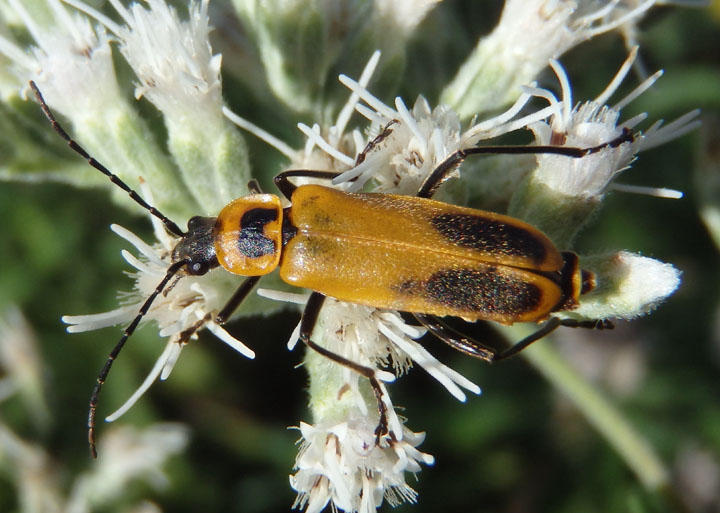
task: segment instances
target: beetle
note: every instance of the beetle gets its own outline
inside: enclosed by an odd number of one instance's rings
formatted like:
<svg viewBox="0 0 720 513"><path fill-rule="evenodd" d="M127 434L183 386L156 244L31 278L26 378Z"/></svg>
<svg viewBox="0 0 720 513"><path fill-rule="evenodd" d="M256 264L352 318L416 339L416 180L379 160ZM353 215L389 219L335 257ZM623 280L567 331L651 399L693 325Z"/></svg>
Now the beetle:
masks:
<svg viewBox="0 0 720 513"><path fill-rule="evenodd" d="M217 324L225 323L262 277L278 268L284 282L313 291L302 314L299 337L306 346L368 378L377 397L380 420L377 435L387 434L386 413L375 371L323 348L310 338L326 296L344 301L412 313L431 333L461 352L491 362L508 358L558 327L611 328L611 322L604 320L561 319L550 314L575 309L581 296L594 288L594 273L580 269L575 253L559 251L545 234L529 224L510 216L443 203L431 198L468 155L501 153L522 154L550 153L577 158L634 140L629 129L612 141L588 149L553 146L483 146L459 150L447 157L425 180L415 196L373 193L349 193L321 185L294 185L292 177L334 178L338 173L312 170L290 170L275 176L275 185L291 205L283 208L279 195L263 194L256 183L251 183L252 194L233 200L215 217L191 217L186 232L148 203L71 138L54 117L34 82L29 83L49 122L71 148L130 195L132 199L163 222L168 231L179 237L165 276L146 300L110 354L99 374L90 399L88 419L88 437L92 454L95 458L95 415L99 394L116 357L154 301L176 275L203 275L217 267L246 278L214 319ZM488 320L508 325L518 322L546 322L534 333L501 352L456 331L440 319L449 315L468 321ZM358 164L392 129L392 123L357 156ZM203 326L202 321L181 335L186 339Z"/></svg>

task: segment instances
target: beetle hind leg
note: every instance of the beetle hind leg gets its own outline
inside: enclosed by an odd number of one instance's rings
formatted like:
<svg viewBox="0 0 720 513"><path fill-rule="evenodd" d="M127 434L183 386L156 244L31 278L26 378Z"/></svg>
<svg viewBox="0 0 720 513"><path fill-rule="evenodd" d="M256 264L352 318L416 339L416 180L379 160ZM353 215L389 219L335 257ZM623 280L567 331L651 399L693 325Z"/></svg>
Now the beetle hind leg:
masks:
<svg viewBox="0 0 720 513"><path fill-rule="evenodd" d="M535 332L505 350L499 351L451 327L438 317L433 315L419 314L414 314L415 318L437 338L458 351L475 358L491 363L505 359L513 356L528 346L551 332L561 325L562 320L555 318L551 319Z"/></svg>
<svg viewBox="0 0 720 513"><path fill-rule="evenodd" d="M491 363L506 359L515 355L533 343L549 334L560 326L591 329L610 329L614 327L611 321L603 319L585 320L551 318L547 321L536 331L504 350L499 351L451 327L436 316L423 314L414 314L415 318L436 337L460 352L485 361Z"/></svg>
<svg viewBox="0 0 720 513"><path fill-rule="evenodd" d="M603 319L584 320L570 319L561 319L556 317L552 317L547 321L536 331L495 356L494 361L502 360L513 356L534 342L542 338L561 326L575 328L598 329L611 329L615 327L611 321Z"/></svg>

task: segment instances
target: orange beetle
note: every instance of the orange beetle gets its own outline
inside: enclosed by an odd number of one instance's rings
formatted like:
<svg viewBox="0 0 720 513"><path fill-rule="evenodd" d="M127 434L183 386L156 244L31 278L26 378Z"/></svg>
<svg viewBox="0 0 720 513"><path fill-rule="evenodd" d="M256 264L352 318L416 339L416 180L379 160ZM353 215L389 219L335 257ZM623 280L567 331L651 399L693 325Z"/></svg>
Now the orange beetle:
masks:
<svg viewBox="0 0 720 513"><path fill-rule="evenodd" d="M468 155L494 153L551 153L578 158L634 139L627 129L616 140L588 149L548 146L501 146L468 148L453 153L428 176L415 197L373 193L349 193L318 185L295 186L289 179L296 176L332 179L337 173L297 169L279 174L274 183L292 205L283 209L279 196L260 193L258 185L250 184L256 193L233 200L215 217L192 217L185 233L78 145L57 122L34 83L30 84L53 127L75 151L164 223L167 229L180 238L171 254L173 263L110 354L99 375L91 397L88 422L91 451L95 455L95 413L99 392L117 355L157 297L175 275L202 275L219 266L232 273L248 277L213 320L222 325L252 290L259 277L278 269L284 282L313 291L302 316L299 338L310 348L366 376L378 395L380 388L373 369L359 365L314 343L310 338L325 296L375 307L410 312L436 336L462 352L492 362L511 356L559 326L606 328L613 326L607 321L582 321L550 317L551 313L575 308L580 295L594 288L594 274L580 269L575 253L559 251L543 233L527 223L508 216L439 202L431 199L438 188ZM501 353L452 329L439 318L452 315L468 321L487 320L504 323L547 321L539 330ZM387 429L385 405L378 399L380 418L378 436ZM390 126L357 157L360 163L374 144L392 130Z"/></svg>

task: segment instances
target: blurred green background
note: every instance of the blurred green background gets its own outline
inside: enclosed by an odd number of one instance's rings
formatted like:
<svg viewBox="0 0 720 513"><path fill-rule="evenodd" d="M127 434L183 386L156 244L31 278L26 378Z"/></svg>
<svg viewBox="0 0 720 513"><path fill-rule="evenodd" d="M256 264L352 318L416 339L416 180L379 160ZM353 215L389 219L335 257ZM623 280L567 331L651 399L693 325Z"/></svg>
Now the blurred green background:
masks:
<svg viewBox="0 0 720 513"><path fill-rule="evenodd" d="M581 254L622 248L669 262L683 271L682 287L650 317L620 323L613 332L560 331L553 342L606 393L657 451L672 474L673 490L665 494L648 494L616 453L521 357L491 367L459 355L428 337L426 345L433 353L482 387L483 395L461 405L424 372L416 370L391 388L395 404L404 406L410 429L428 432L422 451L435 455L436 463L408 482L420 492L419 505L403 505L397 511L568 512L720 511L720 273L718 249L698 214L703 203L720 204L720 192L709 187L720 179L720 7L710 9L656 8L640 25L641 58L649 71L664 67L666 76L624 112L624 119L646 110L653 119L670 120L696 107L703 109L703 129L647 153L621 178L622 182L680 189L687 195L679 201L612 193L577 247ZM79 190L65 185L1 183L0 188L0 311L17 304L32 326L38 341L49 418L45 421L18 394L0 403L0 421L21 437L46 451L59 488L66 493L76 476L95 464L88 456L85 426L87 401L97 373L120 333L119 328L68 336L59 320L61 315L107 311L116 306L116 291L131 288L120 250L128 246L107 229L114 222L150 238L147 217L109 206L107 190ZM157 421L183 422L192 430L187 450L168 461L169 486L159 490L139 480L128 485L119 500L97 511L122 511L146 497L168 512L247 512L288 511L295 497L286 480L295 458L297 433L286 428L306 419L305 371L294 366L301 361L300 348L289 354L284 345L300 315L293 310L271 316L234 321L229 329L257 352L256 361L245 360L205 333L187 348L169 381L157 384L118 424L144 426ZM406 69L395 92L410 102L420 93L434 101L478 38L493 27L501 3L466 1L441 3L411 41ZM580 46L562 58L573 84L575 100L594 97L603 89L626 55L622 40L614 33ZM130 340L102 392L101 415L122 403L144 377L164 345L153 326L145 326ZM20 511L16 478L17 469L0 453L0 512ZM263 127L297 146L302 140L292 122L292 112L254 117ZM249 136L255 167L277 167L277 155ZM238 93L227 92L232 106L252 101ZM226 39L217 36L215 52L231 52ZM58 159L76 159L58 146ZM246 115L263 103L237 108ZM48 126L42 140L55 137ZM225 77L228 92L235 79ZM625 90L638 80L630 76ZM148 118L158 117L147 107Z"/></svg>

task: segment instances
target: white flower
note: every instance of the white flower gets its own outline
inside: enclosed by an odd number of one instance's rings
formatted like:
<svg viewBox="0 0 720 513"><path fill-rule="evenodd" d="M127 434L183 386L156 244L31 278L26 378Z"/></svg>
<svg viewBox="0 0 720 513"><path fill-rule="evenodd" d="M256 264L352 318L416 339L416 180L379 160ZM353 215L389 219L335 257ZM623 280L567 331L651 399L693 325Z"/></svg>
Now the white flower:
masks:
<svg viewBox="0 0 720 513"><path fill-rule="evenodd" d="M121 496L127 489L129 483L140 478L156 489L166 488L169 484L169 480L162 468L168 459L184 450L189 438L188 430L184 425L167 423L152 425L144 429L138 429L127 426L116 427L108 432L101 442L101 450L104 456L88 471L79 477L75 482L65 510L68 513L88 513Z"/></svg>
<svg viewBox="0 0 720 513"><path fill-rule="evenodd" d="M158 378L165 380L170 374L184 346L192 339L197 338L197 332L206 327L221 340L248 358L254 358L254 352L213 321L228 297L228 279L232 276L220 268L201 276L177 276L156 299L143 317L143 322L156 321L160 336L169 338L164 350L144 382L122 407L105 419L112 422L126 412ZM123 249L122 255L130 265L134 267L135 291L126 297L124 306L112 311L98 314L63 316L62 321L70 325L66 331L73 333L95 330L116 325L128 325L138 314L140 307L155 290L172 263L171 258L173 248L179 239L169 235L162 224L153 217L155 235L159 242L152 246L144 242L131 232L117 225L110 226L114 232L132 244L140 254L140 259Z"/></svg>
<svg viewBox="0 0 720 513"><path fill-rule="evenodd" d="M215 215L225 205L237 197L247 193L246 185L250 177L246 146L242 138L224 118L222 113L221 54L213 54L209 39L208 0L190 3L188 7L188 21L182 21L174 9L161 0L148 0L148 9L135 2L128 10L117 0L111 2L127 25L121 26L79 0L66 0L70 4L94 17L113 33L120 43L120 49L140 81L135 91L136 99L145 96L163 113L169 136L168 147L180 169L182 177L199 206L194 214Z"/></svg>
<svg viewBox="0 0 720 513"><path fill-rule="evenodd" d="M94 17L113 33L120 43L120 49L140 81L135 90L136 98L146 97L168 116L191 123L216 123L222 107L220 70L221 66L221 54L213 55L209 40L208 0L190 3L188 7L189 19L182 22L174 9L161 0L149 0L147 9L138 3L133 3L128 10L117 0L110 1L127 25L119 25L80 0L63 0L69 4Z"/></svg>
<svg viewBox="0 0 720 513"><path fill-rule="evenodd" d="M405 472L416 473L420 471L420 462L430 466L434 461L433 457L415 449L424 439L424 433L414 433L403 427L402 440L391 440L387 447L379 447L375 440L376 424L361 415L336 424L327 422L310 425L302 422L299 429L302 435L299 452L295 465L296 473L290 476L290 484L299 493L293 507L304 509L306 513L318 513L331 501L334 508L349 512L373 513L386 500L393 506L406 502L416 502L417 493L406 483Z"/></svg>
<svg viewBox="0 0 720 513"><path fill-rule="evenodd" d="M290 477L291 486L299 493L294 506L317 513L330 501L336 507L348 512L370 512L379 507L385 497L392 506L404 501L415 502L416 492L405 483L405 472L419 473L419 463L433 464L433 457L416 449L425 436L408 430L396 412L383 381L389 382L406 371L412 361L420 365L460 400L466 400L461 387L479 395L480 388L436 359L415 340L425 334L425 330L410 326L396 313L338 301L327 297L313 334L313 340L329 351L373 370L380 390L373 393L366 379L356 372L309 350L304 363L310 375L310 406L315 425L301 423L301 447L296 462L296 473ZM300 303L308 299L304 296L260 289L259 293L266 297ZM380 415L378 409L378 400L384 408L386 433L379 433ZM287 344L293 349L298 339L298 326ZM391 363L394 375L384 370Z"/></svg>
<svg viewBox="0 0 720 513"><path fill-rule="evenodd" d="M631 319L647 314L675 292L681 282L681 272L672 265L650 258L624 251L611 254L586 257L585 262L602 277L596 290L586 295L576 310L572 311L570 315L588 318L606 318L611 316L616 318Z"/></svg>
<svg viewBox="0 0 720 513"><path fill-rule="evenodd" d="M114 73L108 35L102 27L93 28L85 17L68 13L58 0L48 0L56 24L43 25L31 16L19 0L9 0L10 5L25 25L37 45L27 52L8 39L0 37L0 52L6 55L14 64L19 80L19 86L24 87L30 79L34 80L42 90L48 103L55 109L72 119L79 110L85 116L100 111L122 98Z"/></svg>
<svg viewBox="0 0 720 513"><path fill-rule="evenodd" d="M161 0L149 0L147 9L135 2L127 10L118 0L112 0L111 3L127 25L119 26L79 1L67 1L72 5L92 13L118 37L121 44L120 49L140 80L135 92L137 98L145 96L167 115L182 118L187 122L208 122L219 114L222 105L220 72L222 55L212 53L209 38L208 0L190 3L188 7L188 21L181 21L174 9Z"/></svg>
<svg viewBox="0 0 720 513"><path fill-rule="evenodd" d="M532 124L528 127L533 130L538 144L543 145L555 144L583 148L594 147L619 137L624 129L632 131L647 114L619 123L622 108L653 85L662 73L655 73L613 106L605 104L622 82L637 57L637 47L635 47L608 86L595 100L579 103L573 107L570 84L564 71L557 61L551 63L562 85L562 106L547 122L541 121ZM538 166L533 175L534 179L559 193L571 196L593 197L603 194L616 176L630 165L637 153L681 136L699 126L697 118L699 111L695 110L664 127L659 120L643 133L635 135L633 141L577 159L551 155L538 155ZM552 104L556 102L554 96L548 96Z"/></svg>
<svg viewBox="0 0 720 513"><path fill-rule="evenodd" d="M573 47L600 34L620 28L624 28L635 22L655 4L657 0L645 0L641 2L618 0L599 2L592 0L507 0L500 21L492 33L479 41L477 47L442 94L441 102L450 106L457 111L461 118L466 119L482 111L491 111L512 102L519 92L520 87L535 79L551 58L557 58Z"/></svg>
<svg viewBox="0 0 720 513"><path fill-rule="evenodd" d="M664 126L662 121L657 121L644 132L634 132L628 141L610 145L596 152L577 158L546 154L536 155L537 166L530 172L529 179L520 182L513 193L508 209L510 215L529 222L544 231L559 248L571 248L575 237L600 205L604 194L612 185L612 181L634 161L638 152L664 143L697 128L699 111L695 110ZM561 84L562 98L559 102L550 91L533 87L525 88L526 92L547 99L554 108L549 121L539 121L527 125L535 134L537 144L584 148L590 148L616 141L626 132L633 131L648 114L639 115L623 122L619 121L622 108L649 88L662 73L655 73L613 106L605 105L625 77L636 57L637 49L633 49L623 65L602 93L595 100L577 104L574 108L570 83L559 63L552 60L551 64ZM617 189L673 198L683 196L679 192L661 188L642 188L618 184Z"/></svg>

